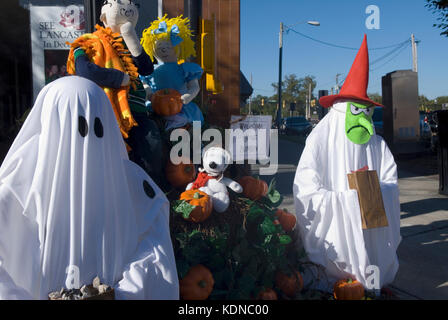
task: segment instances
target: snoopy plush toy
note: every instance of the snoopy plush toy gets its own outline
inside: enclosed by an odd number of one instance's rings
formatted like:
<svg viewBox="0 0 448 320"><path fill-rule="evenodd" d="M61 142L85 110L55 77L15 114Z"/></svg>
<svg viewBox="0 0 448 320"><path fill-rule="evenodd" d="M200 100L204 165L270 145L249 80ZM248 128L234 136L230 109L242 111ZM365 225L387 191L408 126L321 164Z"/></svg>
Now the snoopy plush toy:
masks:
<svg viewBox="0 0 448 320"><path fill-rule="evenodd" d="M186 190L197 189L206 193L212 198L213 206L216 211L220 213L225 212L229 206L230 200L227 188L228 187L237 193L241 193L243 190L240 184L228 178L223 176L223 174L231 160L230 153L224 149L219 147L210 147L204 152L203 159L203 168L199 168L199 173L195 181L187 185Z"/></svg>

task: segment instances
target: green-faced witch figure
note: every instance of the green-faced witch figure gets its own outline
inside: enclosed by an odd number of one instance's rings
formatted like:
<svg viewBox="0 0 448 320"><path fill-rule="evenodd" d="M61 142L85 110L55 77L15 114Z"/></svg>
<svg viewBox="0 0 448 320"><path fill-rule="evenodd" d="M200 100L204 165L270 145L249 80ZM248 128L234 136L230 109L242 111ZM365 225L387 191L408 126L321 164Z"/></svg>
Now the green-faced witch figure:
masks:
<svg viewBox="0 0 448 320"><path fill-rule="evenodd" d="M359 144L364 144L368 142L374 133L372 119L374 108L372 104L364 102L358 102L348 101L347 104L345 122L345 131L348 139L354 143Z"/></svg>
<svg viewBox="0 0 448 320"><path fill-rule="evenodd" d="M297 220L297 225L300 230L303 245L311 261L324 266L329 281L316 283L317 289L332 291L332 286L336 281L349 278L358 280L366 290L374 289L378 292L394 280L398 267L396 250L401 240L400 231L400 207L396 165L393 157L385 141L375 133L372 121L373 110L382 106L367 97L367 88L369 77L369 62L366 36L364 40L340 92L336 95L322 97L319 102L322 106L331 108L327 115L322 119L309 135L298 165L293 187ZM389 226L363 230L357 190L349 189L347 174L361 169L376 170Z"/></svg>

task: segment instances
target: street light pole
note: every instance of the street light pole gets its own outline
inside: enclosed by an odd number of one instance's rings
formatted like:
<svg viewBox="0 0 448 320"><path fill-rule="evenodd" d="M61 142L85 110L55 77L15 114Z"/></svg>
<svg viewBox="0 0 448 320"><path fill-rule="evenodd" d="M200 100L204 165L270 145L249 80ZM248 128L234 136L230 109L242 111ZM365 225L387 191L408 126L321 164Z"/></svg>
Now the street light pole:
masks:
<svg viewBox="0 0 448 320"><path fill-rule="evenodd" d="M277 117L276 122L277 124L277 128L280 129L282 114L281 106L282 100L281 101L282 85L282 59L283 39L283 24L284 23L280 22L279 43L279 69L278 90L278 102Z"/></svg>
<svg viewBox="0 0 448 320"><path fill-rule="evenodd" d="M279 43L279 69L278 90L278 102L277 117L276 122L278 129L280 128L282 116L282 58L283 40L283 36L284 26L282 22L280 22ZM305 22L296 23L299 24L306 23L313 26L320 26L320 22L316 21L303 21ZM286 26L289 28L292 26Z"/></svg>

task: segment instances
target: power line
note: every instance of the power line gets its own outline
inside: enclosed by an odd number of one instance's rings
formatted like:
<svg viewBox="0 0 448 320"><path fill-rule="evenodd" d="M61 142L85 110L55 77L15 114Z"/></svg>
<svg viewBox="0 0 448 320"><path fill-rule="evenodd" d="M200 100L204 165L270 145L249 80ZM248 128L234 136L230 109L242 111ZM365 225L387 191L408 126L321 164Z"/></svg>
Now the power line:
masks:
<svg viewBox="0 0 448 320"><path fill-rule="evenodd" d="M286 29L286 32L292 31L297 34L301 36L311 40L325 45L343 49L352 50L359 50L359 48L351 47L335 44L317 39L310 36L304 34L296 30L285 25ZM397 47L398 46L400 46L409 41L409 39L405 39L407 40L393 45L386 46L373 48L369 48L369 50L379 50Z"/></svg>
<svg viewBox="0 0 448 320"><path fill-rule="evenodd" d="M371 72L376 71L378 69L382 68L382 67L390 62L399 56L401 53L402 52L409 47L410 44L407 45L401 48L401 50L400 50L390 59L383 64L379 66L374 69L370 69Z"/></svg>
<svg viewBox="0 0 448 320"><path fill-rule="evenodd" d="M410 39L409 39L405 42L404 42L399 46L398 46L384 55L371 62L370 65L371 66L385 59L396 52L404 47L405 47L409 46L410 42Z"/></svg>
<svg viewBox="0 0 448 320"><path fill-rule="evenodd" d="M406 45L398 47L398 52L395 50L392 51L397 53L391 58L384 63L377 67L373 69L369 69L370 72L373 72L381 68L392 61L400 55L404 50L410 46L410 42L407 42ZM341 87L344 83L348 74L348 73L341 76L343 76L343 80L339 83ZM329 82L324 83L326 84L320 84L321 87L323 87L329 84L333 83L333 81ZM382 58L381 56L381 60L379 59L376 60L376 63L380 61L387 56L385 54ZM391 54L387 54L388 57ZM371 66L373 64L372 62Z"/></svg>

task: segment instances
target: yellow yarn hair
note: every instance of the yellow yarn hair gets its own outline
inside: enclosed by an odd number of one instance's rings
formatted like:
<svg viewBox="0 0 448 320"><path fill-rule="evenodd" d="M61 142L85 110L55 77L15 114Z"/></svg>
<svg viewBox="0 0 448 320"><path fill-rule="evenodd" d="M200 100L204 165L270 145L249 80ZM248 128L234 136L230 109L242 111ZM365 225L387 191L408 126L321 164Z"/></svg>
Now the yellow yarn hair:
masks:
<svg viewBox="0 0 448 320"><path fill-rule="evenodd" d="M182 18L182 15L174 18L168 19L166 14L161 18L159 18L151 23L150 27L144 30L141 39L141 44L147 54L154 60L154 54L156 41L161 40L170 41L170 33L171 28L174 24L178 26L179 30L179 35L183 40L182 42L174 47L179 62L183 61L192 56L194 57L196 54L194 46L194 43L191 38L192 34L189 24L190 22L188 18ZM168 32L156 34L153 33L154 30L158 29L159 23L163 21L166 21Z"/></svg>

